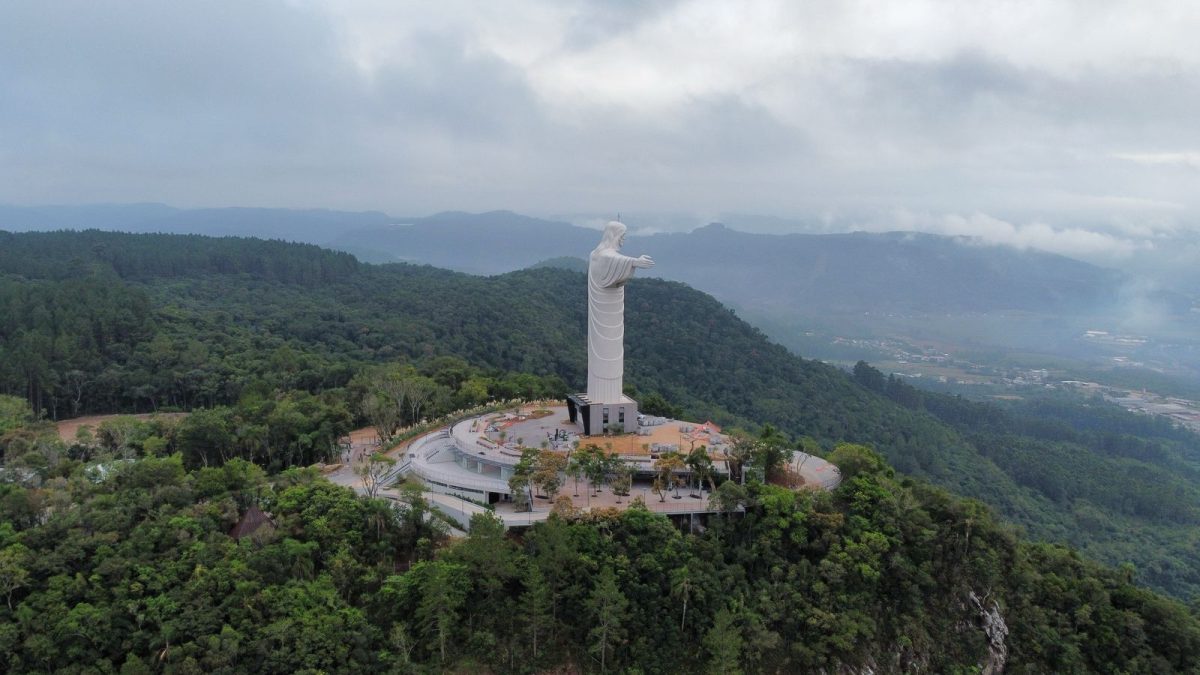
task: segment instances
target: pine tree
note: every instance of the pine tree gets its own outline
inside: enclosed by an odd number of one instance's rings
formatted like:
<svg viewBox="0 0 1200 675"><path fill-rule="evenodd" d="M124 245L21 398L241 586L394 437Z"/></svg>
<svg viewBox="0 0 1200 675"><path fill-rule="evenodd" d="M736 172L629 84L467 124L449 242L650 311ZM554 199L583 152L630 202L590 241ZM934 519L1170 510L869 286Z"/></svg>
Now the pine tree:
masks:
<svg viewBox="0 0 1200 675"><path fill-rule="evenodd" d="M544 640L552 625L552 600L550 588L537 565L532 563L527 566L523 581L525 589L519 600L520 606L521 620L530 643L531 658L536 664Z"/></svg>
<svg viewBox="0 0 1200 675"><path fill-rule="evenodd" d="M609 567L604 567L593 591L588 600L587 607L592 618L593 627L589 632L589 652L599 658L601 671L606 672L609 655L620 642L624 634L623 625L628 606L628 601L617 585L614 571Z"/></svg>
<svg viewBox="0 0 1200 675"><path fill-rule="evenodd" d="M714 675L737 675L741 673L739 666L743 640L737 625L735 615L727 608L720 608L714 618L714 624L707 632L703 640L704 646L710 657L708 671Z"/></svg>
<svg viewBox="0 0 1200 675"><path fill-rule="evenodd" d="M418 609L418 616L427 635L438 643L440 663L445 663L447 642L459 621L458 612L465 600L468 586L464 566L440 562L428 563L427 569L429 573L425 580L422 599Z"/></svg>

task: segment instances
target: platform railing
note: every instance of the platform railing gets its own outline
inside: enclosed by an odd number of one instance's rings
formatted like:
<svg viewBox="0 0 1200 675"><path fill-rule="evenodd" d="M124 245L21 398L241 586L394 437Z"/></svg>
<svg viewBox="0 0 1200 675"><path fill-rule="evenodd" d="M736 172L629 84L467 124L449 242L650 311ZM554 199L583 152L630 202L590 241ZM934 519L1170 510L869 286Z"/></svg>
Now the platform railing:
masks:
<svg viewBox="0 0 1200 675"><path fill-rule="evenodd" d="M506 493L510 490L507 481L477 476L464 470L460 472L449 472L433 468L426 464L415 463L410 468L411 472L426 480L432 481L454 487L460 487L485 492L501 492Z"/></svg>

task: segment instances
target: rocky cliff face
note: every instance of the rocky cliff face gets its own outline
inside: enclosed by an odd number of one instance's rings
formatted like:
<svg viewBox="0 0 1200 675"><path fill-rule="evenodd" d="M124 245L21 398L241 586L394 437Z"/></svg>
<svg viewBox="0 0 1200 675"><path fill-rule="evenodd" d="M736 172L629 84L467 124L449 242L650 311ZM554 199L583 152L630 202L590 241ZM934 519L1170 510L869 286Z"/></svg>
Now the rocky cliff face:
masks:
<svg viewBox="0 0 1200 675"><path fill-rule="evenodd" d="M978 664L982 675L999 675L1004 672L1008 658L1007 638L1009 631L998 604L986 594L982 597L970 590L957 607L963 619L957 623L955 632L966 634L981 630L986 641L987 649ZM830 671L822 671L827 675L882 675L886 673L931 673L929 654L904 646L893 645L867 656L863 662L855 665L844 664Z"/></svg>
<svg viewBox="0 0 1200 675"><path fill-rule="evenodd" d="M968 601L977 613L977 621L979 628L983 630L988 642L988 651L987 656L980 664L982 675L997 675L1003 672L1007 660L1008 652L1006 641L1009 630L1000 612L998 604L993 600L989 602L986 597L981 600L975 592L971 591L968 596Z"/></svg>

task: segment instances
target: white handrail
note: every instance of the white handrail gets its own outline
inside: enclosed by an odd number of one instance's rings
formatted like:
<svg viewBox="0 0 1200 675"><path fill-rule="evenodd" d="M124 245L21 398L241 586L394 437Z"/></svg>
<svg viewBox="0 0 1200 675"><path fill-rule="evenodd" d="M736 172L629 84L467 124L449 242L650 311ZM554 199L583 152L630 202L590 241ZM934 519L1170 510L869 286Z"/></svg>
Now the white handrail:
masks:
<svg viewBox="0 0 1200 675"><path fill-rule="evenodd" d="M451 472L441 471L422 464L414 464L411 468L412 472L424 479L442 483L448 486L472 489L483 492L499 492L506 493L510 491L507 481L488 478L471 474L465 471L461 472Z"/></svg>

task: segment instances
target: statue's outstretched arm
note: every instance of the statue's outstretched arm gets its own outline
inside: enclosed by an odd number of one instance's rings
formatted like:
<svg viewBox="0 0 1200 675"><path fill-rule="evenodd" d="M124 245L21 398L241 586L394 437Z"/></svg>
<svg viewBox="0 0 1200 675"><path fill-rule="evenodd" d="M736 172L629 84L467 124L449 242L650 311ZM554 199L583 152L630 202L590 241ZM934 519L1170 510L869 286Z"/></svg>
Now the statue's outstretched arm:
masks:
<svg viewBox="0 0 1200 675"><path fill-rule="evenodd" d="M646 255L643 255L633 259L633 267L644 269L652 268L655 264L652 258Z"/></svg>

